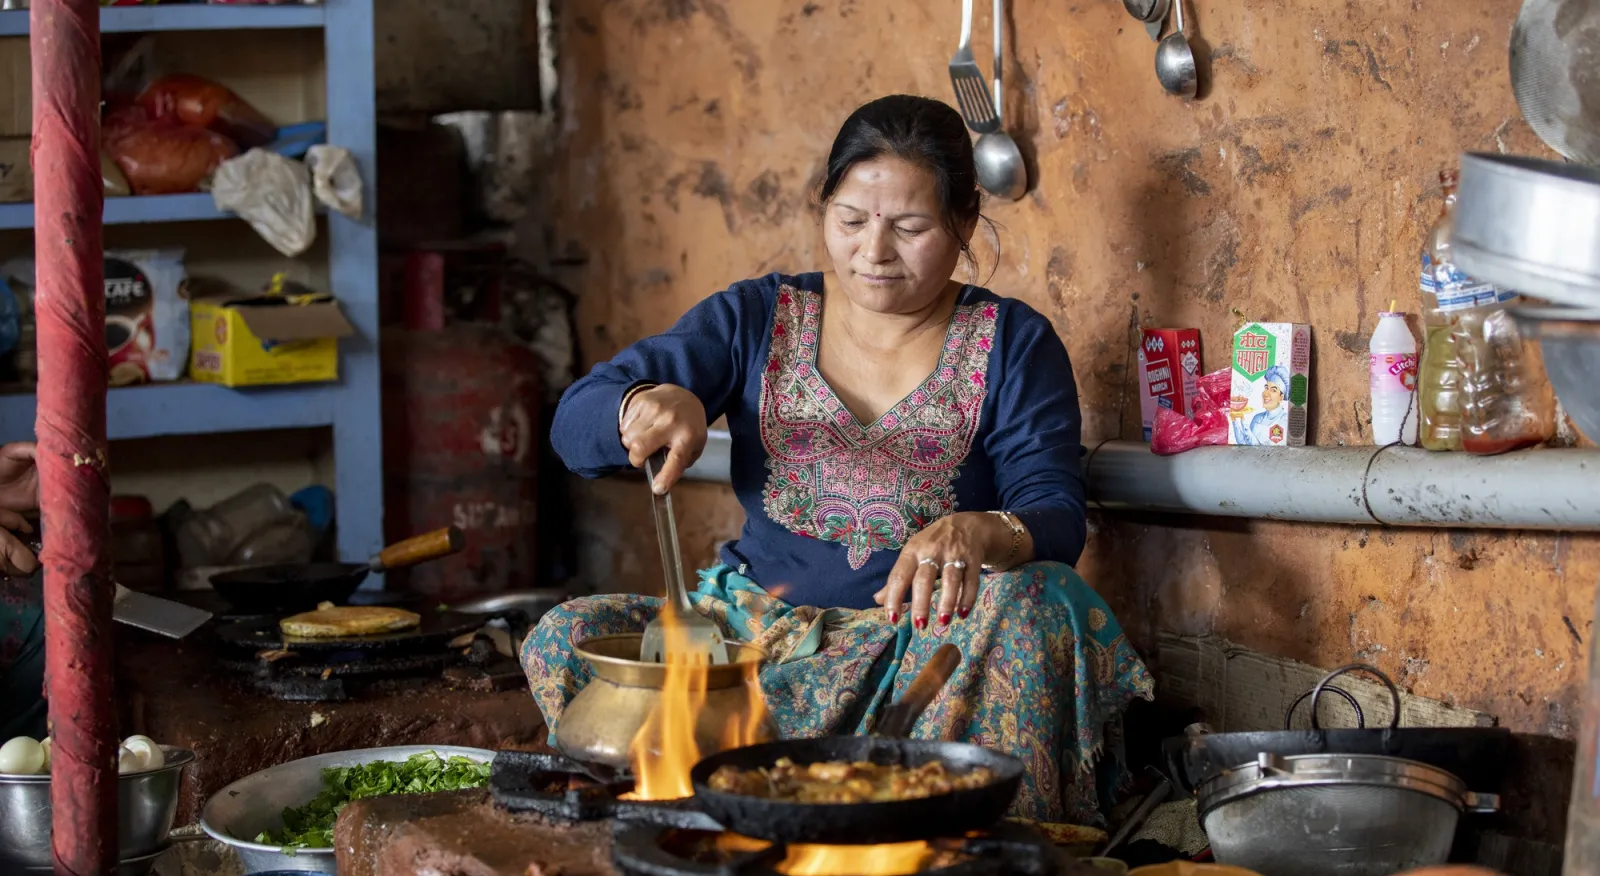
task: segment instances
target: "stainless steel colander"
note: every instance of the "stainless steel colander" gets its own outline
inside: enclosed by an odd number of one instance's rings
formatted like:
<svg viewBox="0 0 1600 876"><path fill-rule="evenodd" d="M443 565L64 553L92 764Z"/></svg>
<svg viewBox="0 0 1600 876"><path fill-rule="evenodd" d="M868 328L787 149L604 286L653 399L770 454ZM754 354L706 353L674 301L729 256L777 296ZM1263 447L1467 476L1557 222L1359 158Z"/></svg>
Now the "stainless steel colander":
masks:
<svg viewBox="0 0 1600 876"><path fill-rule="evenodd" d="M1285 757L1262 753L1256 762L1223 772L1198 788L1200 818L1218 862L1273 876L1384 876L1446 861L1462 811L1491 812L1499 808L1496 796L1472 794L1455 775L1418 762L1384 756L1320 754Z"/></svg>
<svg viewBox="0 0 1600 876"><path fill-rule="evenodd" d="M1600 4L1589 0L1525 0L1512 32L1510 46L1510 66L1513 90L1519 107L1533 130L1548 146L1572 161L1600 166Z"/></svg>

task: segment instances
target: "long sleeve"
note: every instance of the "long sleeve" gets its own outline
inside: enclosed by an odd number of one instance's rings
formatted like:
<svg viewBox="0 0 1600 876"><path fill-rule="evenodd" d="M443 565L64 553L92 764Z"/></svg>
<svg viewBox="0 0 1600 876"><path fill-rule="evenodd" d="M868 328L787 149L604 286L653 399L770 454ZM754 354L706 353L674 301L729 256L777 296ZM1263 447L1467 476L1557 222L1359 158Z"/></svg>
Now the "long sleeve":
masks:
<svg viewBox="0 0 1600 876"><path fill-rule="evenodd" d="M747 321L759 319L762 280L741 282L700 302L665 333L640 340L574 383L563 395L554 417L551 438L554 449L571 471L588 478L602 477L628 467L628 457L618 435L618 415L623 396L633 387L643 382L678 385L695 394L705 407L709 424L724 414L729 403L739 395L744 381L744 361L750 341Z"/></svg>
<svg viewBox="0 0 1600 876"><path fill-rule="evenodd" d="M1015 514L1033 536L1036 560L1077 563L1086 542L1085 482L1082 471L1081 417L1077 391L1067 351L1048 320L1021 302L1012 302L996 355L1002 362L1002 379L992 390L994 427L986 439L985 450L993 461L999 507Z"/></svg>

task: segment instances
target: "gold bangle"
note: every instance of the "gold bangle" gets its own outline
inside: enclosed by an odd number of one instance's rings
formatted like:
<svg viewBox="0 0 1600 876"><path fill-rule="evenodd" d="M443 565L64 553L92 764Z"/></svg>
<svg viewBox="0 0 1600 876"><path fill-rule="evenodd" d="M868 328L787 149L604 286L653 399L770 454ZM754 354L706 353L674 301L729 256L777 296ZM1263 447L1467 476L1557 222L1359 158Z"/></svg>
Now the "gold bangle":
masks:
<svg viewBox="0 0 1600 876"><path fill-rule="evenodd" d="M618 409L618 425L620 430L624 415L631 401L638 395L644 392L657 387L659 384L649 383L640 383L627 391L623 397Z"/></svg>
<svg viewBox="0 0 1600 876"><path fill-rule="evenodd" d="M1007 511L988 511L999 518L1012 530L1012 540L1010 549L1004 561L998 566L985 566L985 570L1009 569L1013 561L1019 553L1026 530L1022 523L1011 513Z"/></svg>

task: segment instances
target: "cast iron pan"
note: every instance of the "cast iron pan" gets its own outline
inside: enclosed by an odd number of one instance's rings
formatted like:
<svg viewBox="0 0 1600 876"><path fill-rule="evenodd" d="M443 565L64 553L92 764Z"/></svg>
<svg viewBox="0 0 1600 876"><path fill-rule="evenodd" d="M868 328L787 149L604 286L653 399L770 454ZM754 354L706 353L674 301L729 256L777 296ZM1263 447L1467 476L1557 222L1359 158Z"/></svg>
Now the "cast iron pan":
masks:
<svg viewBox="0 0 1600 876"><path fill-rule="evenodd" d="M1284 730L1214 734L1203 733L1167 740L1163 747L1190 791L1222 771L1254 762L1260 752L1286 756L1324 753L1382 755L1422 762L1454 774L1477 792L1497 792L1504 778L1511 736L1509 729L1496 727L1420 728L1399 728L1399 693L1390 679L1375 667L1352 663L1327 674L1314 689L1291 704ZM1324 690L1354 701L1344 690L1327 685L1334 677L1358 669L1380 678L1390 691L1394 714L1387 729L1365 729L1359 706L1355 709L1362 729L1321 729L1317 714L1317 702ZM1293 710L1308 697L1311 697L1311 730L1287 730Z"/></svg>
<svg viewBox="0 0 1600 876"><path fill-rule="evenodd" d="M215 633L224 645L253 651L274 650L321 653L359 651L386 653L442 647L452 639L482 628L486 620L483 615L428 611L421 613L421 625L410 630L373 635L338 638L315 638L288 636L282 633L277 619L267 618L239 621L219 626Z"/></svg>
<svg viewBox="0 0 1600 876"><path fill-rule="evenodd" d="M458 527L451 526L390 545L366 563L323 563L278 565L241 569L211 576L211 586L238 611L248 613L289 613L311 610L323 601L345 604L369 573L404 568L459 552L464 545L464 535Z"/></svg>
<svg viewBox="0 0 1600 876"><path fill-rule="evenodd" d="M990 826L1003 817L1018 792L1024 766L1016 758L972 744L871 736L837 736L803 740L780 741L728 750L702 760L690 771L696 805L727 829L749 837L787 843L872 844L910 841L942 836L956 836ZM986 786L918 799L854 804L810 804L719 792L708 787L709 777L724 765L746 770L769 767L784 756L798 764L843 761L914 767L937 760L956 773L984 766L997 777ZM891 706L877 728L881 733L903 734L953 672L961 654L951 645L944 645L912 683L901 702Z"/></svg>

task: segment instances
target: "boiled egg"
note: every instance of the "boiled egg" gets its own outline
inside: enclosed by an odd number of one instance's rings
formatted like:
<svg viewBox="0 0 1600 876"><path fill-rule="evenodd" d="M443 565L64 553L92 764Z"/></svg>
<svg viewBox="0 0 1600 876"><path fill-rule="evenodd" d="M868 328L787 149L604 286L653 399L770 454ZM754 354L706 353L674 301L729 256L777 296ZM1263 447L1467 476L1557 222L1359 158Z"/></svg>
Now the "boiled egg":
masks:
<svg viewBox="0 0 1600 876"><path fill-rule="evenodd" d="M47 737L39 742L42 751L44 763L40 770L41 774L50 772L52 762L53 744L53 738Z"/></svg>
<svg viewBox="0 0 1600 876"><path fill-rule="evenodd" d="M0 747L0 774L23 775L36 775L43 771L46 761L46 754L39 742L30 737L23 736L13 738Z"/></svg>
<svg viewBox="0 0 1600 876"><path fill-rule="evenodd" d="M164 754L158 745L147 736L136 735L125 739L119 750L118 773L140 771L161 767L164 763Z"/></svg>

